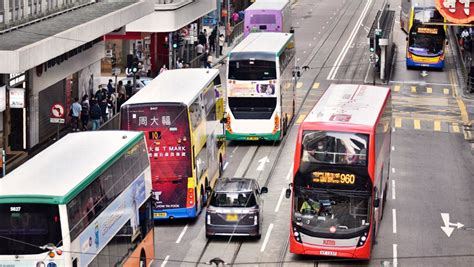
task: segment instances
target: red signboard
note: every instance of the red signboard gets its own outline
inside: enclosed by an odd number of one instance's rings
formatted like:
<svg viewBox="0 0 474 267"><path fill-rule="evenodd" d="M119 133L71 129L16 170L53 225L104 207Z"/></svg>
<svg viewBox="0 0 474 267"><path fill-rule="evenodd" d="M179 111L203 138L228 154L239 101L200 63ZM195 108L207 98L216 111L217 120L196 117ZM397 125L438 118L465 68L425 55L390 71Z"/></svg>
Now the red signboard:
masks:
<svg viewBox="0 0 474 267"><path fill-rule="evenodd" d="M462 24L466 24L474 21L474 4L472 4L470 0L436 0L436 7L446 20L451 23Z"/></svg>

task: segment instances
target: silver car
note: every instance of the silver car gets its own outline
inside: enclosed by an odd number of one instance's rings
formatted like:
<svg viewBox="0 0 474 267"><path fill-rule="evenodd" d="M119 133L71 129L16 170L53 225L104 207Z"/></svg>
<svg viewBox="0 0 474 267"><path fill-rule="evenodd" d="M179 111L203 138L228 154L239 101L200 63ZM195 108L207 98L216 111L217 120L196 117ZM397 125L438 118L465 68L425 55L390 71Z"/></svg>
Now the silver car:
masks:
<svg viewBox="0 0 474 267"><path fill-rule="evenodd" d="M222 178L217 181L209 202L206 213L206 237L209 238L213 236L252 236L257 238L261 238L261 228L263 220L263 200L260 195L269 191L266 187L260 188L256 180L248 178Z"/></svg>
<svg viewBox="0 0 474 267"><path fill-rule="evenodd" d="M134 94L144 87L150 83L153 79L148 77L141 77L138 79L136 79L136 87L134 91L133 89L133 94ZM123 86L125 86L129 80L132 84L133 83L133 79L132 77L128 77L122 80Z"/></svg>

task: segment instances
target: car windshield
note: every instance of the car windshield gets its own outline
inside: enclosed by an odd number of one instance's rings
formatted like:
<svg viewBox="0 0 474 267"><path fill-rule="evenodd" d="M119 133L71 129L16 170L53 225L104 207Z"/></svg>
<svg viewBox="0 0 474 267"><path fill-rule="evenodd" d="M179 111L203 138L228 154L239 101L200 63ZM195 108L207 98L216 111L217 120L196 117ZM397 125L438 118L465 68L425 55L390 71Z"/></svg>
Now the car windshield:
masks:
<svg viewBox="0 0 474 267"><path fill-rule="evenodd" d="M312 131L306 131L303 133L302 150L302 166L307 166L303 163L317 163L334 164L347 165L366 166L367 162L368 135L363 134L336 132Z"/></svg>
<svg viewBox="0 0 474 267"><path fill-rule="evenodd" d="M369 226L369 206L370 200L369 193L363 194L349 194L342 191L318 190L310 190L295 186L294 213L293 219L295 224L311 232L328 233L350 233L357 232Z"/></svg>
<svg viewBox="0 0 474 267"><path fill-rule="evenodd" d="M251 192L215 192L211 198L210 205L217 207L252 207L256 205L255 195Z"/></svg>

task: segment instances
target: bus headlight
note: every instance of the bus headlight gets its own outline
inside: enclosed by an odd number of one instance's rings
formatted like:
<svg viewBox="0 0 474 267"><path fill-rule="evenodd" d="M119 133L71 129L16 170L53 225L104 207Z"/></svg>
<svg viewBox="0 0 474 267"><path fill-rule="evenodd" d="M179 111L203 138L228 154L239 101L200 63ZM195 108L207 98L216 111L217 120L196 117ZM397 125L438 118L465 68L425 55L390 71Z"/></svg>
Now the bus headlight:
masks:
<svg viewBox="0 0 474 267"><path fill-rule="evenodd" d="M293 231L293 235L295 239L298 243L302 243L301 236L301 235L294 226Z"/></svg>
<svg viewBox="0 0 474 267"><path fill-rule="evenodd" d="M359 247L363 246L366 242L368 238L368 232L363 232L365 233L361 236L357 245L357 247Z"/></svg>

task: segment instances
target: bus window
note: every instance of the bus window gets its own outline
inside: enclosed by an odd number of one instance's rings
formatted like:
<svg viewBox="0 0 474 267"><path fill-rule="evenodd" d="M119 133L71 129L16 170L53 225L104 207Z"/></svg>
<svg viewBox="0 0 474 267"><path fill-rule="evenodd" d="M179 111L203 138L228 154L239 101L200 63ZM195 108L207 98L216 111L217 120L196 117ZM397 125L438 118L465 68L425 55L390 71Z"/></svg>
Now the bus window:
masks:
<svg viewBox="0 0 474 267"><path fill-rule="evenodd" d="M200 98L198 98L190 105L189 109L191 120L192 129L194 130L195 129L199 126L202 121L203 117Z"/></svg>
<svg viewBox="0 0 474 267"><path fill-rule="evenodd" d="M276 69L276 65L275 61L265 60L251 60L233 60L229 62L229 71L228 78L235 80L271 80L277 78Z"/></svg>

